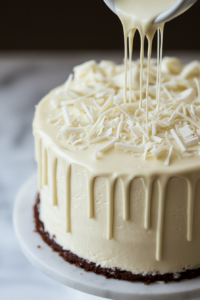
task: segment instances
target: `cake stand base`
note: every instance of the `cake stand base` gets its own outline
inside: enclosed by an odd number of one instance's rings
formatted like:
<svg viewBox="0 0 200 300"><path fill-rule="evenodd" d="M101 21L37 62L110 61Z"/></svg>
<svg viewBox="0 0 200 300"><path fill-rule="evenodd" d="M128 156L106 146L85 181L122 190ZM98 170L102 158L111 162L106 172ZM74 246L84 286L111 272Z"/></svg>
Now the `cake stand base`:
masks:
<svg viewBox="0 0 200 300"><path fill-rule="evenodd" d="M44 243L39 234L34 232L33 207L35 202L37 191L37 176L34 175L23 185L18 194L15 201L14 212L14 225L16 234L20 244L21 248L24 253L34 266L51 278L67 286L85 293L109 299L122 300L157 300L155 299L164 300L179 300L194 299L200 297L200 277L192 280L185 280L181 282L164 284L162 283L154 283L147 286L142 283L133 283L111 279L106 279L104 276L85 271L77 267L66 262L46 244ZM73 299L83 299L78 292L77 297L74 293ZM88 300L97 298L88 295Z"/></svg>

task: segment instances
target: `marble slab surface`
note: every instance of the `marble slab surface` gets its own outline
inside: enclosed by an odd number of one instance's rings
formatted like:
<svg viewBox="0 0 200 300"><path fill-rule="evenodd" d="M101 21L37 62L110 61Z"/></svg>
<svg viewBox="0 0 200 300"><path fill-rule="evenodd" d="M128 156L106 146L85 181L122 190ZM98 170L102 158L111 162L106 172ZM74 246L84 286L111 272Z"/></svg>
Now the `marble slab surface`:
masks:
<svg viewBox="0 0 200 300"><path fill-rule="evenodd" d="M102 59L111 59L121 63L123 58L123 53L119 52L68 52L66 53L29 53L0 54L0 238L0 299L3 300L39 300L44 299L53 300L68 299L78 300L85 299L89 300L98 298L78 292L75 299L72 290L53 281L41 273L31 265L22 253L17 243L13 228L12 219L12 212L14 199L17 192L20 187L27 178L36 171L36 165L34 161L34 146L31 125L34 113L34 107L43 96L50 90L56 86L61 84L66 80L74 65L79 64L87 60L94 59L99 61ZM182 52L177 54L172 51L169 55L178 56L185 62L195 59L200 59L200 53ZM169 53L164 52L165 55Z"/></svg>

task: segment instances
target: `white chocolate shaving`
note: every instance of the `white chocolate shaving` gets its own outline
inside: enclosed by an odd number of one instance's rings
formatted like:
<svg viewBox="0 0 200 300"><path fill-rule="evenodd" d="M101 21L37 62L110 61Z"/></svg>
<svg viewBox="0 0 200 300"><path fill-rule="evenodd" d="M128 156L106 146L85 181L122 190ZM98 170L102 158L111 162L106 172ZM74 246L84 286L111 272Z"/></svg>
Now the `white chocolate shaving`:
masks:
<svg viewBox="0 0 200 300"><path fill-rule="evenodd" d="M183 143L179 137L174 129L171 129L170 131L172 135L177 143L182 152L185 152L187 150Z"/></svg>
<svg viewBox="0 0 200 300"><path fill-rule="evenodd" d="M93 102L95 106L99 109L101 109L101 105L100 107L99 105L95 99L93 97Z"/></svg>
<svg viewBox="0 0 200 300"><path fill-rule="evenodd" d="M127 116L130 120L134 122L133 118L132 118L122 106L118 104L116 100L114 102L117 107Z"/></svg>
<svg viewBox="0 0 200 300"><path fill-rule="evenodd" d="M131 127L134 125L133 121L129 120L127 120L127 124Z"/></svg>
<svg viewBox="0 0 200 300"><path fill-rule="evenodd" d="M165 135L167 141L170 146L173 146L173 145L168 134L168 132L166 132ZM173 151L177 156L180 160L181 158L181 157L179 153L177 152L179 151L175 151L177 150L173 147Z"/></svg>
<svg viewBox="0 0 200 300"><path fill-rule="evenodd" d="M94 132L97 128L102 119L101 115L91 129L88 136L88 139L92 136Z"/></svg>
<svg viewBox="0 0 200 300"><path fill-rule="evenodd" d="M98 99L96 100L97 104L102 105L104 102L104 98L100 99Z"/></svg>
<svg viewBox="0 0 200 300"><path fill-rule="evenodd" d="M108 150L113 147L116 142L118 139L119 138L116 138L110 142L104 147L99 150L100 153L102 153Z"/></svg>
<svg viewBox="0 0 200 300"><path fill-rule="evenodd" d="M110 123L106 125L109 126L113 128L116 128L117 124L118 126L119 121L119 117L118 117L114 119L109 122Z"/></svg>
<svg viewBox="0 0 200 300"><path fill-rule="evenodd" d="M121 120L118 126L117 133L117 138L119 139L121 131L122 131L123 124L123 120L122 122Z"/></svg>
<svg viewBox="0 0 200 300"><path fill-rule="evenodd" d="M78 134L76 133L80 133L84 131L84 128L78 127L79 128L73 127L69 128L65 127L62 132L63 138L67 138L71 133Z"/></svg>
<svg viewBox="0 0 200 300"><path fill-rule="evenodd" d="M120 143L115 143L115 148L117 149L130 151L137 152L142 152L143 150L143 146L137 146L128 144Z"/></svg>
<svg viewBox="0 0 200 300"><path fill-rule="evenodd" d="M75 145L82 142L84 140L82 138L77 140L72 144Z"/></svg>
<svg viewBox="0 0 200 300"><path fill-rule="evenodd" d="M136 125L140 131L140 133L141 131L143 135L147 138L148 138L148 135L142 127L138 121L136 124Z"/></svg>
<svg viewBox="0 0 200 300"><path fill-rule="evenodd" d="M54 122L53 127L56 127L63 124L63 123L62 119L60 119L55 123Z"/></svg>
<svg viewBox="0 0 200 300"><path fill-rule="evenodd" d="M157 136L153 135L151 137L153 141L159 143L160 144L163 140L164 139Z"/></svg>
<svg viewBox="0 0 200 300"><path fill-rule="evenodd" d="M156 135L158 126L158 124L155 120L152 124L152 135Z"/></svg>
<svg viewBox="0 0 200 300"><path fill-rule="evenodd" d="M195 125L196 127L200 129L200 124L196 122L192 119L187 116L182 114L183 113L178 112L178 114L187 120L191 123Z"/></svg>
<svg viewBox="0 0 200 300"><path fill-rule="evenodd" d="M89 145L91 145L97 142L99 142L108 138L108 136L102 136L98 137L94 139L89 141Z"/></svg>
<svg viewBox="0 0 200 300"><path fill-rule="evenodd" d="M175 119L178 113L182 107L183 106L182 103L180 104L179 105L176 109L172 114L168 121L170 123Z"/></svg>
<svg viewBox="0 0 200 300"><path fill-rule="evenodd" d="M169 165L171 156L173 151L173 146L171 146L169 150L169 152L164 164L167 165Z"/></svg>
<svg viewBox="0 0 200 300"><path fill-rule="evenodd" d="M83 101L81 101L82 107L88 116L92 123L93 125L94 121L93 117L91 113Z"/></svg>
<svg viewBox="0 0 200 300"><path fill-rule="evenodd" d="M192 146L198 144L199 140L199 139L196 135L196 137L191 138L185 141L185 142L187 146ZM192 150L194 150L193 148Z"/></svg>
<svg viewBox="0 0 200 300"><path fill-rule="evenodd" d="M66 105L62 107L63 114L67 125L68 126L70 127L73 126L71 120L67 106L68 105Z"/></svg>
<svg viewBox="0 0 200 300"><path fill-rule="evenodd" d="M78 140L78 136L76 134L72 133L71 134L68 140L68 143L74 144L75 141Z"/></svg>
<svg viewBox="0 0 200 300"><path fill-rule="evenodd" d="M134 137L138 139L143 136L141 135L143 134L141 134L139 129L137 128L139 127L134 126L130 128L131 131Z"/></svg>
<svg viewBox="0 0 200 300"><path fill-rule="evenodd" d="M157 146L159 147L154 146L152 150L149 151L156 157L154 158L158 158L160 154L164 151L168 150L170 148L167 146L163 147Z"/></svg>
<svg viewBox="0 0 200 300"><path fill-rule="evenodd" d="M111 135L112 135L112 128L110 128L106 131L102 132L99 134L97 135L100 137L107 137Z"/></svg>
<svg viewBox="0 0 200 300"><path fill-rule="evenodd" d="M64 100L66 101L61 101L60 104L61 106L68 105L72 105L76 102L73 100Z"/></svg>
<svg viewBox="0 0 200 300"><path fill-rule="evenodd" d="M181 128L179 128L179 131L183 138L186 139L192 136L194 133L190 128L189 125L187 125Z"/></svg>
<svg viewBox="0 0 200 300"><path fill-rule="evenodd" d="M120 135L121 139L122 137L125 141L128 137L128 135L124 133L121 133Z"/></svg>
<svg viewBox="0 0 200 300"><path fill-rule="evenodd" d="M113 96L111 95L104 104L101 108L99 114L102 114L103 112L107 110L107 109L113 101Z"/></svg>

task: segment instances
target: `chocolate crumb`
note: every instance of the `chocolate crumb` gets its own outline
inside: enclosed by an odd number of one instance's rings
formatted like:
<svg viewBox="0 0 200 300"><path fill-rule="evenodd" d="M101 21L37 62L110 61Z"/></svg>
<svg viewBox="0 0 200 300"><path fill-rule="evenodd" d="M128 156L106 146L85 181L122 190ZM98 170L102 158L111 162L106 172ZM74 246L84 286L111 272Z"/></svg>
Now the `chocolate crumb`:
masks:
<svg viewBox="0 0 200 300"><path fill-rule="evenodd" d="M38 244L37 248L41 248L40 244L39 246Z"/></svg>
<svg viewBox="0 0 200 300"><path fill-rule="evenodd" d="M103 268L98 266L94 263L80 257L72 253L71 251L65 250L51 238L49 233L44 230L44 225L39 218L39 213L40 197L38 193L34 207L35 231L40 234L44 242L50 246L54 252L58 252L59 256L60 256L66 261L71 264L73 264L77 267L81 268L88 272L93 272L96 274L104 275L107 279L111 278L114 279L123 280L131 282L142 282L146 285L154 282L161 281L167 283L172 281L178 282L182 280L188 279L192 279L200 276L200 268L195 269L191 270L186 270L177 274L180 276L173 276L178 273L168 273L162 274L156 273L155 275L149 274L143 276L143 274L134 274L128 271L123 271L117 268Z"/></svg>

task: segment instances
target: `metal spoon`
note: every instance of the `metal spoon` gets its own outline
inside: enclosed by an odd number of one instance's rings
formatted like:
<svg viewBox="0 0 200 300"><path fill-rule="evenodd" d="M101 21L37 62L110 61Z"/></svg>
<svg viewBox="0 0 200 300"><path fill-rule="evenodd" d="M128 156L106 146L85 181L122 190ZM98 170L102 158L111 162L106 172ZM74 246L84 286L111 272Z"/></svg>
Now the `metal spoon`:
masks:
<svg viewBox="0 0 200 300"><path fill-rule="evenodd" d="M178 0L173 6L164 12L162 13L155 19L154 24L164 23L169 21L174 18L178 16L187 10L198 1L196 0ZM116 14L115 1L113 0L104 0L104 1L111 10Z"/></svg>

